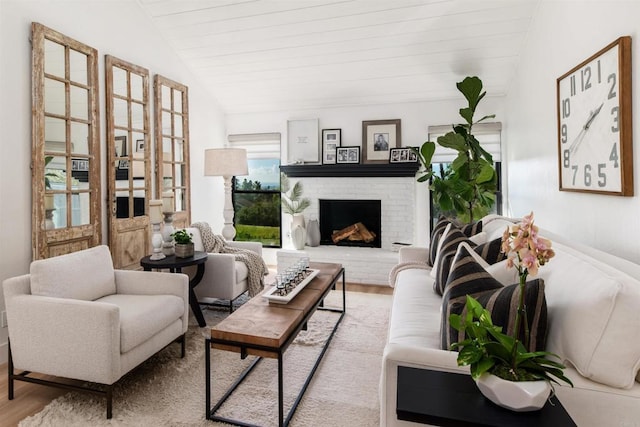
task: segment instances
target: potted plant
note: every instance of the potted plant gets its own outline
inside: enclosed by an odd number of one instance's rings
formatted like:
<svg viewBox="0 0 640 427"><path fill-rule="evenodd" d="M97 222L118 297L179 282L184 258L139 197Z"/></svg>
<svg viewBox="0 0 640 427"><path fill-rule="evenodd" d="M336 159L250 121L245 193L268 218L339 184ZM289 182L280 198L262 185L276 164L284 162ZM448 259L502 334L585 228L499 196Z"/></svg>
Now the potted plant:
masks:
<svg viewBox="0 0 640 427"><path fill-rule="evenodd" d="M523 221L506 229L502 241L502 251L508 255L507 266L516 268L519 276L519 298L513 334L509 335L502 332L502 328L493 324L490 313L485 309L472 296L466 295L466 316L455 314L450 315L450 323L456 329L465 333L465 340L452 344L452 349L459 349L457 360L459 366L469 365L471 374L483 394L495 403L506 408L520 411L541 409L551 392L550 382L558 383L562 380L573 387L572 381L563 374L564 365L550 358L560 359L557 355L544 351L528 351L520 340L522 326L524 326L524 342L529 342L529 332L526 319L526 308L524 304L524 291L528 274L536 275L539 267L547 262L555 255L551 247L551 241L538 235L538 227L533 224L533 213L524 217ZM519 399L518 393L522 389L522 401L512 404Z"/></svg>
<svg viewBox="0 0 640 427"><path fill-rule="evenodd" d="M190 257L194 255L194 245L192 239L193 234L186 231L186 229L181 229L183 230L178 230L171 234L175 242L175 256L181 258L185 258Z"/></svg>
<svg viewBox="0 0 640 427"><path fill-rule="evenodd" d="M465 122L461 124L453 125L451 132L437 138L438 145L457 151L457 156L448 168L442 168L439 173L435 173L431 162L436 148L436 143L429 141L424 142L419 149L414 149L425 171L424 175L418 177L418 182L431 181L430 188L434 202L443 213L454 213L461 221L469 223L486 215L495 202L495 194L497 190L497 175L494 169L492 156L482 148L472 131L474 125L481 122L495 117L495 115L487 115L474 122L474 117L478 104L487 93L482 91L483 85L481 79L475 77L468 77L456 84L457 88L466 98L468 106L458 110Z"/></svg>
<svg viewBox="0 0 640 427"><path fill-rule="evenodd" d="M291 235L294 246L298 251L304 248L306 239L306 234L304 217L302 214L304 210L310 206L311 202L308 198L303 198L303 189L302 182L299 180L291 187L287 174L281 173L281 202L283 211L292 216Z"/></svg>

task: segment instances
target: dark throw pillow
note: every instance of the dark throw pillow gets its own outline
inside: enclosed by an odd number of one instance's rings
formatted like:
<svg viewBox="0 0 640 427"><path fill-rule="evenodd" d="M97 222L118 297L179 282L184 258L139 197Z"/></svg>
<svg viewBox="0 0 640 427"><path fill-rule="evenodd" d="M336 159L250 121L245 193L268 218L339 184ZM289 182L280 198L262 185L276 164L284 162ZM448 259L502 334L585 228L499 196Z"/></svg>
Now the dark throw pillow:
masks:
<svg viewBox="0 0 640 427"><path fill-rule="evenodd" d="M475 252L479 254L489 265L494 264L503 260L507 258L506 254L501 252L502 240L501 236L489 242L479 245L474 248Z"/></svg>
<svg viewBox="0 0 640 427"><path fill-rule="evenodd" d="M464 340L464 332L460 332L449 325L449 314L456 314L465 315L466 294L474 297L485 308L490 312L493 323L503 328L503 332L510 335L515 327L515 313L517 309L519 294L519 284L504 287L478 264L465 246L461 246L457 252L449 275L443 298L441 330L441 348L449 350L452 343ZM547 316L547 309L544 291L544 280L536 279L525 283L525 305L527 313L530 336L528 343L522 343L531 351L544 351L546 342ZM523 331L519 339L524 340Z"/></svg>
<svg viewBox="0 0 640 427"><path fill-rule="evenodd" d="M468 239L468 237L463 234L462 231L456 228L452 224L448 233L442 237L441 247L439 252L436 266L434 266L435 274L433 287L435 292L440 295L443 295L444 290L453 260L459 245L462 241L468 243L471 247L475 247L475 244Z"/></svg>
<svg viewBox="0 0 640 427"><path fill-rule="evenodd" d="M446 227L451 221L445 217L441 216L438 220L433 229L431 235L430 239L429 254L428 265L433 266L435 262L437 254L437 249L439 241Z"/></svg>
<svg viewBox="0 0 640 427"><path fill-rule="evenodd" d="M468 237L470 237L479 233L482 232L482 221L477 221L470 224L467 224L459 227L462 232Z"/></svg>

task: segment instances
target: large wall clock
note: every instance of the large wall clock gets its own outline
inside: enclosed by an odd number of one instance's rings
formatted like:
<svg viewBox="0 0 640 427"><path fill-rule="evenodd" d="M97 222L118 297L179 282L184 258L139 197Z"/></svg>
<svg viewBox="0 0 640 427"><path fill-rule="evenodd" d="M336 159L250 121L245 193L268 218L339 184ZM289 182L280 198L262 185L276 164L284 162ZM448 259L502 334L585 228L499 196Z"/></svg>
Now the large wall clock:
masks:
<svg viewBox="0 0 640 427"><path fill-rule="evenodd" d="M631 37L624 35L557 79L557 107L560 190L624 196L633 196L632 117Z"/></svg>

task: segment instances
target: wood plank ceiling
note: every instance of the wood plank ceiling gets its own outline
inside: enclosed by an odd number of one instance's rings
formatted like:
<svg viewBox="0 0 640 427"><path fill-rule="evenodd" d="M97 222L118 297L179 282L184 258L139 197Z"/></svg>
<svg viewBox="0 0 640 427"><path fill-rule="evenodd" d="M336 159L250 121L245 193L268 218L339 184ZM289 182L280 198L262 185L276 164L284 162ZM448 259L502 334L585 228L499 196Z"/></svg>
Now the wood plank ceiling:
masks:
<svg viewBox="0 0 640 427"><path fill-rule="evenodd" d="M138 0L164 37L192 71L202 79L227 113L285 111L459 98L455 83L468 75L477 75L482 78L489 95L500 96L506 93L517 65L538 0L206 0Z"/></svg>

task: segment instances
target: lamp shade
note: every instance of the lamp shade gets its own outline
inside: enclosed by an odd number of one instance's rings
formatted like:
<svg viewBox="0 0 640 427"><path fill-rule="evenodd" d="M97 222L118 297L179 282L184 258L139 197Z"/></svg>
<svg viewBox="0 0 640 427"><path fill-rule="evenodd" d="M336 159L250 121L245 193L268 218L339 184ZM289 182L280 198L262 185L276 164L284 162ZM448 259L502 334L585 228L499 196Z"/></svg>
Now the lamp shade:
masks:
<svg viewBox="0 0 640 427"><path fill-rule="evenodd" d="M205 161L204 172L205 176L235 176L248 175L247 154L245 149L233 148L221 148L219 149L209 149L205 150Z"/></svg>

